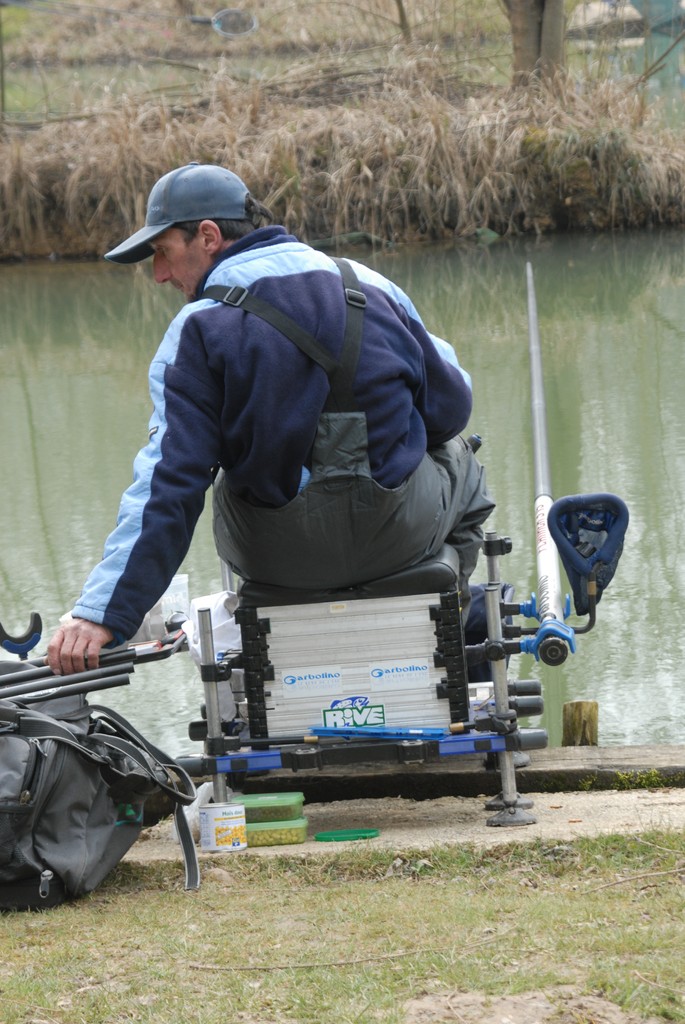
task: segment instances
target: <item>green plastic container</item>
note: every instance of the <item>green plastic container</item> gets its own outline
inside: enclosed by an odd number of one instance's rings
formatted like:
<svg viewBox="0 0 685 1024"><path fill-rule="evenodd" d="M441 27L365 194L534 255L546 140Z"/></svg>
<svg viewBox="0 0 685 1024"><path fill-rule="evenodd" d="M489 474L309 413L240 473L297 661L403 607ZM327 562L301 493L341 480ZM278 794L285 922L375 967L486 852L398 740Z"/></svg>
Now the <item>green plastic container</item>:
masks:
<svg viewBox="0 0 685 1024"><path fill-rule="evenodd" d="M304 800L304 795L300 792L284 792L280 793L265 793L251 794L235 797L235 801L244 805L246 822L250 824L276 821L281 822L301 818Z"/></svg>
<svg viewBox="0 0 685 1024"><path fill-rule="evenodd" d="M275 821L247 824L246 828L247 834L247 848L295 844L305 842L307 835L307 827L308 823L306 817L281 821Z"/></svg>

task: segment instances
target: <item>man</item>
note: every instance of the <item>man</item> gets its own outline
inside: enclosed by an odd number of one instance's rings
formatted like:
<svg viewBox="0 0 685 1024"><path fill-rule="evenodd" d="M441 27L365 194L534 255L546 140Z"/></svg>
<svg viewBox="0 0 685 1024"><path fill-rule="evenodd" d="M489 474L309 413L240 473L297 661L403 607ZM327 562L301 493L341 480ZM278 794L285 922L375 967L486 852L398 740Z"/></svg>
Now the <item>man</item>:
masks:
<svg viewBox="0 0 685 1024"><path fill-rule="evenodd" d="M481 524L494 507L485 487L483 470L459 434L467 424L472 404L470 379L448 344L428 333L410 299L390 281L360 264L339 263L288 235L282 226L257 226L270 215L235 174L219 166L191 164L163 175L150 192L145 226L105 256L125 265L151 257L155 281L181 290L187 302L169 326L149 371L153 407L148 442L134 461L134 481L122 497L117 524L106 543L102 562L91 573L69 620L56 631L47 650L52 670L67 673L97 666L100 648L128 640L168 585L187 552L208 488L214 484L214 527L218 553L241 576L263 582L309 588L350 585L380 577L430 557L447 541L459 550L462 597L468 605L468 583L482 540Z"/></svg>

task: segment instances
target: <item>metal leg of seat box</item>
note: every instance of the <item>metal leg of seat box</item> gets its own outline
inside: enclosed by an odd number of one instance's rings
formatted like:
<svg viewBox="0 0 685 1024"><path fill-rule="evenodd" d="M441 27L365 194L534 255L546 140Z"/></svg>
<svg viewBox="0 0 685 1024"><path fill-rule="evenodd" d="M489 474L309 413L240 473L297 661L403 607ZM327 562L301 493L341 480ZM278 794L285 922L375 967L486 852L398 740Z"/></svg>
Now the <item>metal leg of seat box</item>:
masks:
<svg viewBox="0 0 685 1024"><path fill-rule="evenodd" d="M200 637L201 671L204 689L207 726L207 735L205 741L205 753L210 756L225 752L219 701L218 678L213 637L211 609L198 609L198 622ZM226 803L228 794L226 774L216 773L213 777L213 799L215 804Z"/></svg>
<svg viewBox="0 0 685 1024"><path fill-rule="evenodd" d="M495 710L493 722L496 731L512 734L518 730L516 714L510 706L506 661L504 657L502 624L500 604L501 598L501 585L497 547L498 537L494 534L488 533L485 547L489 581L485 588L485 602L488 636L488 640L494 648L501 644L502 656L491 661ZM487 809L497 809L498 813L486 820L487 825L505 827L518 826L535 823L537 819L532 815L527 813L526 808L532 807L532 801L521 797L517 792L513 751L506 750L497 754L502 788L500 795L486 805Z"/></svg>

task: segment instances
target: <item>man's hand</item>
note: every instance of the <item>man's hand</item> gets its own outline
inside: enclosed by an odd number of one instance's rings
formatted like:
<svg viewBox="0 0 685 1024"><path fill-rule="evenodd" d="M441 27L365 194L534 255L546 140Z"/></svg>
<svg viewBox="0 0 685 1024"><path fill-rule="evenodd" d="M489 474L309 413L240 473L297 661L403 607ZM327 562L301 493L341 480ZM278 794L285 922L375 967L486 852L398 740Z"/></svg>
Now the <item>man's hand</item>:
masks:
<svg viewBox="0 0 685 1024"><path fill-rule="evenodd" d="M80 618L72 618L57 629L48 646L48 664L55 674L69 674L97 668L99 664L99 655L101 648L113 639L113 633L105 626Z"/></svg>

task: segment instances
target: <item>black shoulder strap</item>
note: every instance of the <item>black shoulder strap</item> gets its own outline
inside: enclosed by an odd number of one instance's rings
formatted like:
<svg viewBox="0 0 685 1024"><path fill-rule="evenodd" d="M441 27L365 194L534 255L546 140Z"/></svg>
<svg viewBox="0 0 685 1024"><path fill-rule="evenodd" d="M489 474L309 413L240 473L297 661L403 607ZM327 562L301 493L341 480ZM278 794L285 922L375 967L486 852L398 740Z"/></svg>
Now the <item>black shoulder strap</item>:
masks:
<svg viewBox="0 0 685 1024"><path fill-rule="evenodd" d="M357 276L348 261L333 257L342 277L347 307L347 315L343 345L340 362L331 379L331 398L341 411L357 410L357 405L353 390L353 383L360 355L361 347L364 312L366 305L366 297L362 291Z"/></svg>
<svg viewBox="0 0 685 1024"><path fill-rule="evenodd" d="M199 298L204 299L211 298L229 306L240 307L264 319L288 338L303 352L320 365L329 376L338 365L336 360L317 340L313 335L303 329L291 318L271 304L253 295L243 286L209 286Z"/></svg>
<svg viewBox="0 0 685 1024"><path fill-rule="evenodd" d="M353 268L346 260L334 258L342 277L347 307L347 315L343 347L339 363L314 336L302 328L292 319L271 304L253 295L243 286L210 286L201 294L200 299L213 299L227 305L244 308L265 320L279 331L322 368L328 376L331 391L326 404L327 409L334 408L338 411L352 411L357 409L352 387L361 348L363 317L366 299Z"/></svg>

